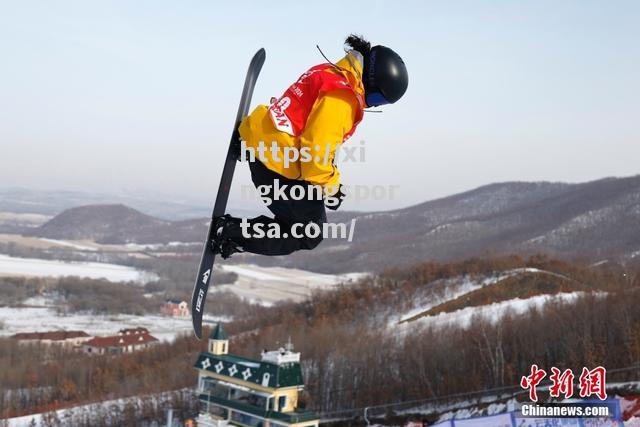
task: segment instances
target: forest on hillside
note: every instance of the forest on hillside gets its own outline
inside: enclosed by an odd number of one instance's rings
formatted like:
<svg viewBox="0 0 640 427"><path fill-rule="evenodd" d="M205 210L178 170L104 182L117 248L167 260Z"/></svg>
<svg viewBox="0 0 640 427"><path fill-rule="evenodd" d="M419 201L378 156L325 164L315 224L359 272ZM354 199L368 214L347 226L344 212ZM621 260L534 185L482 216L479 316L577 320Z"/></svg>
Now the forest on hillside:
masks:
<svg viewBox="0 0 640 427"><path fill-rule="evenodd" d="M538 256L525 259L514 256L486 259L475 259L454 263L422 263L406 269L395 269L367 278L355 285L317 294L302 304L284 303L271 307L257 307L225 326L232 337L231 352L257 358L262 349L283 345L290 338L302 355L309 408L325 412L467 392L517 384L533 362L545 368L553 367L578 369L600 365L613 369L637 364L640 357L640 270L637 266L609 264L594 266L578 262L569 262ZM115 357L93 357L61 350L53 351L37 346L19 346L9 340L0 340L0 413L4 416L38 412L85 402L196 386L194 361L206 344L186 336L147 351ZM518 315L507 314L498 322L477 318L467 326L429 327L400 327L389 322L389 314L407 307L416 294L432 287L440 280L463 275L480 276L522 267L545 270L567 277L567 283L575 283L584 292L577 298L567 301L556 301ZM527 288L529 296L546 287L544 277ZM630 371L614 380L638 379L640 372Z"/></svg>
<svg viewBox="0 0 640 427"><path fill-rule="evenodd" d="M233 346L253 355L275 342L285 343L289 336L303 356L305 376L313 408L325 412L481 390L517 384L533 363L546 367L581 369L601 365L611 369L637 364L640 359L640 271L637 266L603 265L597 266L536 256L525 259L513 256L485 259L473 259L456 263L423 263L407 269L394 269L366 279L354 286L315 295L308 303L273 308L262 315L237 321L228 326L236 331L250 331L259 328L259 333L244 334ZM388 313L406 306L421 288L432 286L440 279L464 275L485 275L522 267L534 268L562 275L579 290L591 289L570 301L552 301L541 308L533 307L523 314L507 314L497 322L478 317L466 326L400 328L389 323ZM538 285L544 289L555 282L538 278ZM501 300L501 290L498 286L492 299ZM640 371L629 374L640 380ZM535 291L529 289L526 297L536 295Z"/></svg>

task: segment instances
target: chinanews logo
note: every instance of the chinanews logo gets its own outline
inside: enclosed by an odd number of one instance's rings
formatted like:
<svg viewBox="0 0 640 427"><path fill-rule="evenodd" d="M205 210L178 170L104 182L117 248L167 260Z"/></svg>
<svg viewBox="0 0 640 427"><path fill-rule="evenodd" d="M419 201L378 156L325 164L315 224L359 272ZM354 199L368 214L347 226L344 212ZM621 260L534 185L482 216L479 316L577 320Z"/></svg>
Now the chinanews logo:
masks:
<svg viewBox="0 0 640 427"><path fill-rule="evenodd" d="M285 110L291 105L291 101L289 97L285 96L270 106L269 111L274 123L276 128L280 131L293 135L293 130L291 122L287 115L286 116Z"/></svg>
<svg viewBox="0 0 640 427"><path fill-rule="evenodd" d="M596 368L590 369L583 367L579 377L570 369L562 370L556 367L551 367L551 374L548 378L551 383L548 387L549 395L556 398L561 397L568 399L574 396L574 381L577 377L579 390L576 394L581 398L588 398L594 396L603 401L607 399L606 384L606 369L602 366L597 366ZM538 402L538 397L537 388L548 375L547 371L538 367L538 365L533 364L530 369L530 374L522 377L520 385L522 389L529 391L529 399L533 402Z"/></svg>

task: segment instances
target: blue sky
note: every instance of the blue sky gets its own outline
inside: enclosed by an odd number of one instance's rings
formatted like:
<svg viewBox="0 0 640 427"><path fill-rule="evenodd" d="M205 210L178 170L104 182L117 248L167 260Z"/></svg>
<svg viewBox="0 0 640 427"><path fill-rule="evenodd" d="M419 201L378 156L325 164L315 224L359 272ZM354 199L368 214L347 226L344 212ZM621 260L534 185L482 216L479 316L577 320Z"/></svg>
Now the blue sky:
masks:
<svg viewBox="0 0 640 427"><path fill-rule="evenodd" d="M0 1L0 185L113 192L125 191L162 193L168 197L205 200L214 196L248 60L257 48L266 47L267 59L254 96L254 106L278 95L308 67L324 61L314 47L318 43L332 60L341 57L343 38L350 32L362 33L374 43L390 46L402 55L411 74L407 96L380 114L368 114L352 141L365 140L366 162L342 165L343 181L352 185L398 185L394 200L349 201L346 209L390 209L462 191L496 181L523 180L579 181L640 173L640 97L640 1L504 1L326 2L98 1ZM238 184L249 182L245 164L238 168Z"/></svg>

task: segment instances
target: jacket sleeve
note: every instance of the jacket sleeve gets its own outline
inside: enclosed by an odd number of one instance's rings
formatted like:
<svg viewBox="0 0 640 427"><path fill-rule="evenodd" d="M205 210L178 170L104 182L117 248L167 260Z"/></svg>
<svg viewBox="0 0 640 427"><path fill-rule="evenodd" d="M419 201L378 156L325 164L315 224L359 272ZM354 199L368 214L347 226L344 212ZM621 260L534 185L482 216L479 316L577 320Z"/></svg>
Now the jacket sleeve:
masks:
<svg viewBox="0 0 640 427"><path fill-rule="evenodd" d="M343 142L344 135L353 127L355 113L354 100L351 94L345 90L336 90L321 96L314 106L309 116L304 130L300 137L300 149L310 152L310 161L301 160L301 178L313 184L337 189L340 183L340 173L334 162L337 146Z"/></svg>

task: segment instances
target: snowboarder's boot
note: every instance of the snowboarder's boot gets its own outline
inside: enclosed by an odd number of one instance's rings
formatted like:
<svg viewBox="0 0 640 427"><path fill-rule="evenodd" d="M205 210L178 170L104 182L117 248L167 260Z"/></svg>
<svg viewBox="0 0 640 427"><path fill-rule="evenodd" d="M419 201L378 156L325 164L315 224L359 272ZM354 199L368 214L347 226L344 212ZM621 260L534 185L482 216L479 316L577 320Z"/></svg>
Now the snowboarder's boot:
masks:
<svg viewBox="0 0 640 427"><path fill-rule="evenodd" d="M241 248L229 238L229 229L233 227L239 227L239 219L231 217L228 213L224 215L213 219L213 225L214 235L210 243L214 252L221 255L223 259L228 259L233 253L242 252Z"/></svg>

